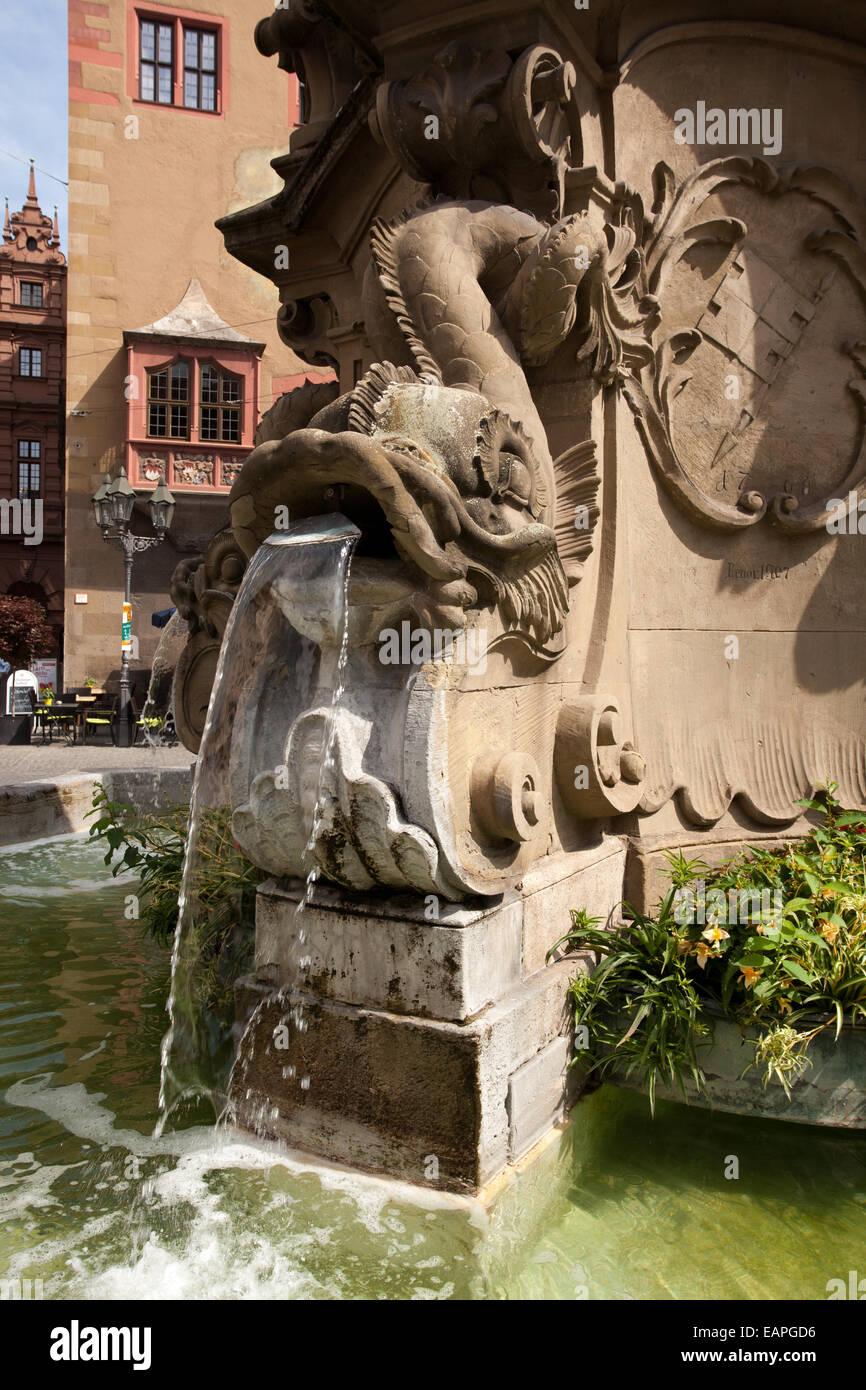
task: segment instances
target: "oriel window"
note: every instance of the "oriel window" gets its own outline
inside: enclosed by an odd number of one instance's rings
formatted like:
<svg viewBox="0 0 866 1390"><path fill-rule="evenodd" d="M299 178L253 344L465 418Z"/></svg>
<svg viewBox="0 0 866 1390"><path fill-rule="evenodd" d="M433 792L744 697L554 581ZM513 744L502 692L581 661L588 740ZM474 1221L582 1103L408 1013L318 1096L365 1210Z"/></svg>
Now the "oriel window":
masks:
<svg viewBox="0 0 866 1390"><path fill-rule="evenodd" d="M149 437L177 439L189 439L189 369L186 363L180 362L165 368L147 373L147 433Z"/></svg>
<svg viewBox="0 0 866 1390"><path fill-rule="evenodd" d="M216 50L217 36L213 31L183 27L184 58L184 90L183 103L186 108L215 112L217 108L216 70L217 56Z"/></svg>
<svg viewBox="0 0 866 1390"><path fill-rule="evenodd" d="M165 104L173 104L174 45L174 24L141 19L140 26L139 96L141 100Z"/></svg>
<svg viewBox="0 0 866 1390"><path fill-rule="evenodd" d="M43 308L43 287L41 283L35 282L21 282L20 289L20 301L22 306L36 307Z"/></svg>
<svg viewBox="0 0 866 1390"><path fill-rule="evenodd" d="M240 443L241 431L241 379L231 374L221 371L211 364L204 364L201 369L200 414L200 440L208 442Z"/></svg>
<svg viewBox="0 0 866 1390"><path fill-rule="evenodd" d="M39 495L41 484L41 442L37 440L29 440L23 439L18 441L18 493L21 498L34 497Z"/></svg>

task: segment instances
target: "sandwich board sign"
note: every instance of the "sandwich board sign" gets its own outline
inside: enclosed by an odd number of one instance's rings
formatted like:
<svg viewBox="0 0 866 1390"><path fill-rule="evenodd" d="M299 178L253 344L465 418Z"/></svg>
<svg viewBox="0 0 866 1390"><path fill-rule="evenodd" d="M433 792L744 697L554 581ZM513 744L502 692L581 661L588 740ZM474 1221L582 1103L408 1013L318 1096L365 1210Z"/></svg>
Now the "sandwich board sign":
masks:
<svg viewBox="0 0 866 1390"><path fill-rule="evenodd" d="M29 670L17 670L9 677L6 694L6 714L30 715L32 710L31 691L34 697L38 697L38 682L36 678Z"/></svg>

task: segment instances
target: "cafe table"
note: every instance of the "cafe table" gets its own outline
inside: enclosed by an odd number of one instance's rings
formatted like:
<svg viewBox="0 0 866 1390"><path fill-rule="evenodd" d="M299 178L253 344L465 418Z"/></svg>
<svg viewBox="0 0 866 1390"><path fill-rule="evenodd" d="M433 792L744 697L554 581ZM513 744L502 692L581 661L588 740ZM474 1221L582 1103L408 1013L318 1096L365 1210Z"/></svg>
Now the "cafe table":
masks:
<svg viewBox="0 0 866 1390"><path fill-rule="evenodd" d="M58 725L65 731L68 726L71 730L73 744L77 741L77 727L83 712L80 704L76 702L55 701L49 704L42 702L37 703L34 709L38 727L42 730L42 742L53 742L54 725Z"/></svg>

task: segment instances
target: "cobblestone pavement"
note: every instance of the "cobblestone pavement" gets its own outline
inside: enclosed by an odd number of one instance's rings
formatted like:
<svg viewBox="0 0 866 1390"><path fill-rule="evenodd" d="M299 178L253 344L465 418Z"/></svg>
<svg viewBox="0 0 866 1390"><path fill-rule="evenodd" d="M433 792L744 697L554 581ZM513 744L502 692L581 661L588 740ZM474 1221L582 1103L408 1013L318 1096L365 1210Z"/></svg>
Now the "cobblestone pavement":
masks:
<svg viewBox="0 0 866 1390"><path fill-rule="evenodd" d="M123 749L101 744L67 745L57 741L43 745L40 741L29 745L0 746L0 788L32 781L52 780L64 775L115 769L119 770L188 767L193 763L193 755L182 746L160 749L141 746Z"/></svg>

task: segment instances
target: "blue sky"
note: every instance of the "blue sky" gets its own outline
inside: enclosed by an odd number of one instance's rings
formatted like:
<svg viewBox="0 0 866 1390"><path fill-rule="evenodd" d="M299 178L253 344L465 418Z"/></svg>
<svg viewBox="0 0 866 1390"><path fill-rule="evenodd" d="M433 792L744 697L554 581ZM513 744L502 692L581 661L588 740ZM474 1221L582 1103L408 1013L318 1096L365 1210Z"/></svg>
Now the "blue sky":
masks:
<svg viewBox="0 0 866 1390"><path fill-rule="evenodd" d="M29 159L32 155L37 167L37 191L43 211L52 216L54 203L58 205L62 249L66 254L66 188L54 179L67 180L67 23L66 0L41 0L37 3L5 0L0 6L0 212L3 198L8 196L11 212L21 207L26 197Z"/></svg>

